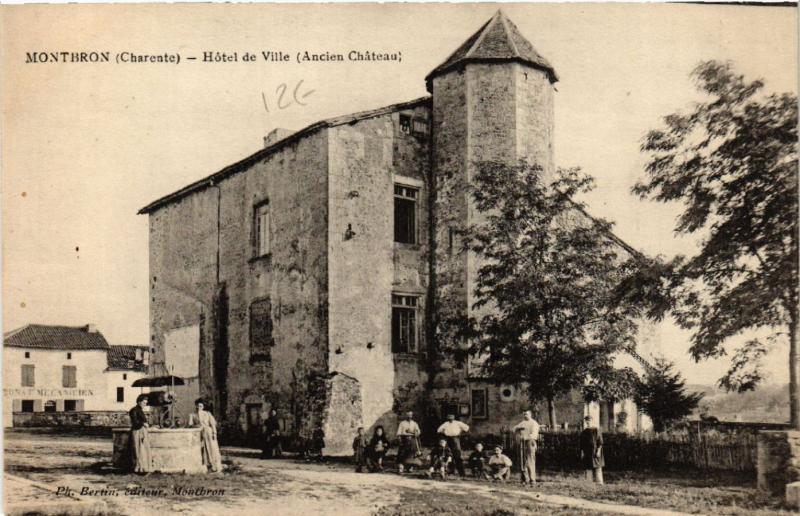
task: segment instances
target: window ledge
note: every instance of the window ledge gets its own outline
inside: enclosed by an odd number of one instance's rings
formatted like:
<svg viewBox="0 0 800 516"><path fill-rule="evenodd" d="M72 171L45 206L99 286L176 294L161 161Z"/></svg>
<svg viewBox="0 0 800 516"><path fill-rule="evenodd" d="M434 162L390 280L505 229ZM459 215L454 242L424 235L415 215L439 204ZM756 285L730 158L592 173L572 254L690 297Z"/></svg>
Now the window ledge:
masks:
<svg viewBox="0 0 800 516"><path fill-rule="evenodd" d="M272 254L271 253L267 253L267 254L256 256L251 257L247 262L251 264L255 263L260 262L270 263L271 261Z"/></svg>
<svg viewBox="0 0 800 516"><path fill-rule="evenodd" d="M395 249L411 250L415 250L417 251L421 249L421 245L418 243L410 243L396 242L395 240L394 245Z"/></svg>

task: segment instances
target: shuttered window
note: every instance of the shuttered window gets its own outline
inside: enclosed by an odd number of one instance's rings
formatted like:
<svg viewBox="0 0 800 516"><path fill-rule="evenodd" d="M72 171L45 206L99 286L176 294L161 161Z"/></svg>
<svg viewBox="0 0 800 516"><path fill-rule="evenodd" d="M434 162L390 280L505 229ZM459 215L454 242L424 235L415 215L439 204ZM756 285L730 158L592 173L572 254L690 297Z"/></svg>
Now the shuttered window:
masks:
<svg viewBox="0 0 800 516"><path fill-rule="evenodd" d="M34 374L35 366L33 365L21 365L21 385L24 387L35 387L35 372Z"/></svg>
<svg viewBox="0 0 800 516"><path fill-rule="evenodd" d="M271 299L265 298L252 303L250 307L250 341L251 361L267 361L271 360L271 349L274 344Z"/></svg>
<svg viewBox="0 0 800 516"><path fill-rule="evenodd" d="M62 387L77 387L77 383L76 366L62 366Z"/></svg>
<svg viewBox="0 0 800 516"><path fill-rule="evenodd" d="M270 241L270 217L269 204L264 202L254 207L254 253L255 257L265 256L271 252Z"/></svg>

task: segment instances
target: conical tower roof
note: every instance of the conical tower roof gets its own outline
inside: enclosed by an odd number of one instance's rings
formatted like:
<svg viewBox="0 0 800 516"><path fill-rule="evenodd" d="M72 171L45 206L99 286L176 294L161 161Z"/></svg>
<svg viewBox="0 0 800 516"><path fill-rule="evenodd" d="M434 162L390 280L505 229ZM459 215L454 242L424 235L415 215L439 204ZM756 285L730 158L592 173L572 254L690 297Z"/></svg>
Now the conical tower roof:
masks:
<svg viewBox="0 0 800 516"><path fill-rule="evenodd" d="M558 78L554 69L547 60L537 52L529 41L522 36L518 29L506 16L502 11L498 10L481 28L468 39L440 65L433 70L426 78L429 92L431 88L431 82L434 77L447 72L468 62L514 61L524 63L547 72L551 82L556 82Z"/></svg>

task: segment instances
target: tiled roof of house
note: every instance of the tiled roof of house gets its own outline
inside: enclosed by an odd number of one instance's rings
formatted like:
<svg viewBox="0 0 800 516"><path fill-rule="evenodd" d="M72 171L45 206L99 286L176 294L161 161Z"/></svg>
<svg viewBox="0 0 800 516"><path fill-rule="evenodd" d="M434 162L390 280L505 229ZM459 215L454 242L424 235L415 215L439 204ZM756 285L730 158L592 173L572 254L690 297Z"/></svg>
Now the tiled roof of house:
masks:
<svg viewBox="0 0 800 516"><path fill-rule="evenodd" d="M37 349L60 350L107 350L109 346L104 336L91 325L77 327L30 324L4 334L4 346Z"/></svg>
<svg viewBox="0 0 800 516"><path fill-rule="evenodd" d="M113 345L109 347L107 358L108 369L115 369L139 371L145 372L147 367L142 360L144 353L148 351L148 347L129 345ZM140 351L139 359L137 362L137 350Z"/></svg>
<svg viewBox="0 0 800 516"><path fill-rule="evenodd" d="M535 50L530 42L522 36L517 27L506 16L502 11L498 10L478 31L469 38L440 65L433 70L425 79L431 92L431 81L434 76L444 73L467 62L513 61L524 63L547 72L552 83L558 81L557 75L551 64Z"/></svg>

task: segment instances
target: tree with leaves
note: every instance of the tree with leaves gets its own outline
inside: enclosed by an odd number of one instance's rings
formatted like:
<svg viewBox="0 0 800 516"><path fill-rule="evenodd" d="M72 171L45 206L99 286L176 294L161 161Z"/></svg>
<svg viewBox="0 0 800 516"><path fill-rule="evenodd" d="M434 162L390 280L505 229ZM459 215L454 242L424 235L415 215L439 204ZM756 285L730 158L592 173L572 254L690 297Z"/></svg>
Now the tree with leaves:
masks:
<svg viewBox="0 0 800 516"><path fill-rule="evenodd" d="M639 382L634 395L634 399L640 409L650 417L656 432L663 431L692 413L702 398L703 394L686 392L685 383L678 372L673 372L673 364L663 358L655 359L653 366L645 375L645 379Z"/></svg>
<svg viewBox="0 0 800 516"><path fill-rule="evenodd" d="M527 384L531 402L547 402L551 425L557 426L554 399L574 388L580 388L593 371L610 369L614 353L629 345L636 330L633 311L613 301L614 286L630 271L618 243L610 238L610 222L588 217L572 199L592 188L592 179L577 169L561 170L553 182L543 182L539 168L523 163L513 166L495 162L485 162L478 165L470 190L475 206L482 215L480 221L463 231L467 248L479 258L475 290L474 317L462 322L463 334L472 344L471 352L485 356L484 370L495 382Z"/></svg>
<svg viewBox="0 0 800 516"><path fill-rule="evenodd" d="M684 204L675 232L702 236L698 254L690 257L679 256L669 262L652 262L624 293L629 302L638 299L651 316L661 317L670 310L680 326L693 331L690 353L697 360L725 355L726 340L751 330L770 331L773 339L789 337L789 352L791 424L800 430L800 363L797 350L798 312L798 175L797 96L789 93L764 95L762 80L749 81L735 71L730 63L710 61L701 63L691 74L704 98L685 113L673 113L664 118L664 127L648 132L641 149L649 156L645 180L634 186L633 192L643 198ZM768 350L768 343L752 338L734 352L731 369L719 383L730 390L750 390L762 379L758 361ZM659 296L659 286L669 292Z"/></svg>

